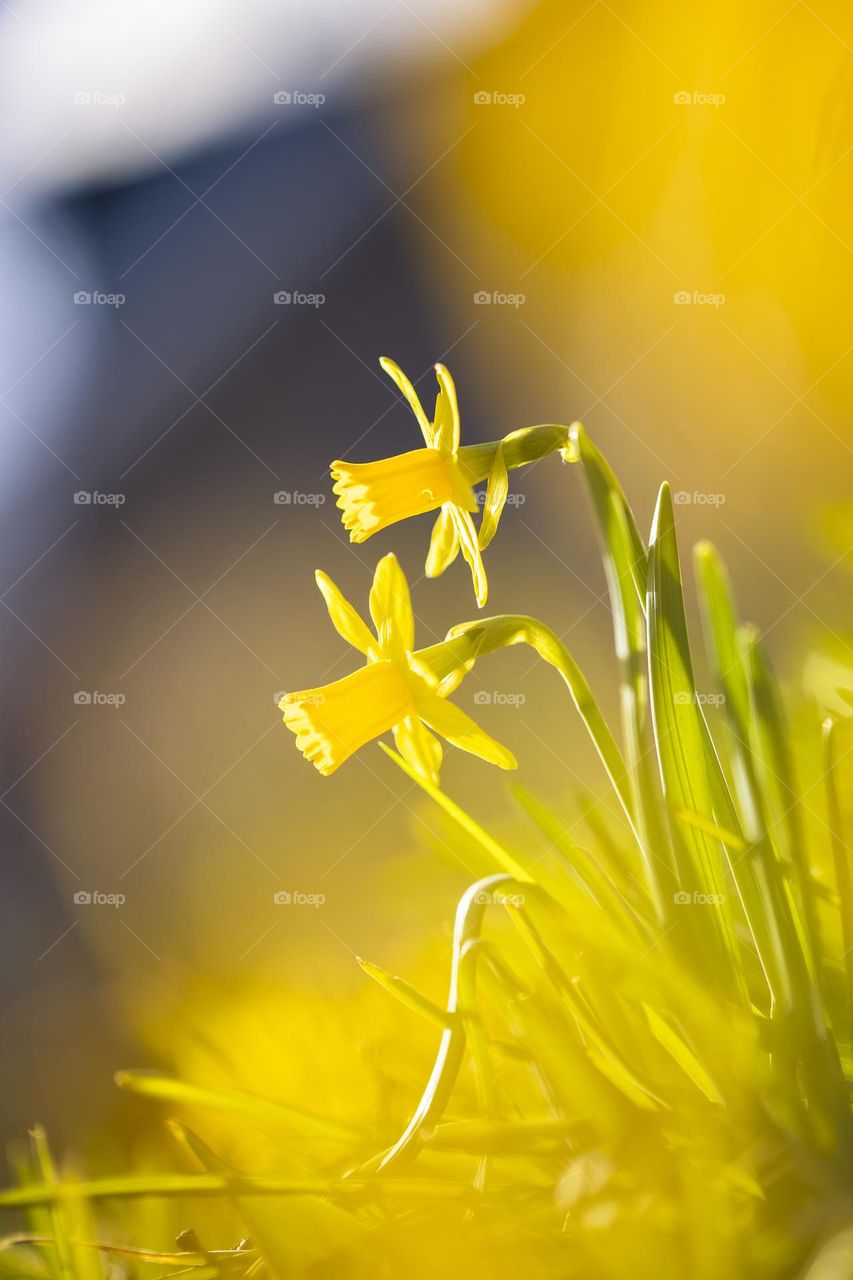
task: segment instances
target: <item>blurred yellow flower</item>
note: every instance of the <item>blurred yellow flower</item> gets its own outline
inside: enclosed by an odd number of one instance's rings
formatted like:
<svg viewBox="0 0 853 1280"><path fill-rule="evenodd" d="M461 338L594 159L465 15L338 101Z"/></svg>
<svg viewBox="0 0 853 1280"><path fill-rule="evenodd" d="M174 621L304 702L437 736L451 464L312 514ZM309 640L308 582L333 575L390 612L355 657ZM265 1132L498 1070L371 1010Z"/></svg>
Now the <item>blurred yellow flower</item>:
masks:
<svg viewBox="0 0 853 1280"><path fill-rule="evenodd" d="M366 666L331 684L285 695L280 702L285 724L296 736L296 745L324 776L332 773L359 748L392 728L398 750L421 775L436 784L444 750L430 728L454 745L508 770L517 767L513 755L488 735L463 711L444 699L465 672L457 669L449 676L439 677L438 646L430 646L423 661L414 649L414 622L408 585L394 554L387 554L377 565L369 601L370 614L377 632L375 637L358 613L326 575L318 570L315 577L337 632L366 658Z"/></svg>
<svg viewBox="0 0 853 1280"><path fill-rule="evenodd" d="M548 425L522 429L499 441L460 448L460 420L455 386L449 371L440 363L434 366L439 387L432 422L428 419L415 388L396 363L384 356L379 364L394 381L415 414L426 446L385 460L361 464L337 460L329 466L343 521L352 541L359 543L397 521L438 509L425 567L427 577L436 578L455 560L460 550L470 568L478 607L484 606L489 593L481 552L493 538L508 495L507 468L525 465L567 445L567 427ZM488 478L479 533L471 516L479 505L472 486Z"/></svg>

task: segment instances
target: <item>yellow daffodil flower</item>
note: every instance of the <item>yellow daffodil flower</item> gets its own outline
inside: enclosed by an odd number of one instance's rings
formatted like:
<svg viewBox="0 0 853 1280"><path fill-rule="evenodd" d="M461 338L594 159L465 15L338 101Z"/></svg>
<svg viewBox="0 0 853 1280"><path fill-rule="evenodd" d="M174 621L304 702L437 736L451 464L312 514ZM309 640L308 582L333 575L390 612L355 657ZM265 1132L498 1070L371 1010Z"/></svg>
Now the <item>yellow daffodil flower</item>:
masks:
<svg viewBox="0 0 853 1280"><path fill-rule="evenodd" d="M508 495L507 469L527 464L556 450L567 450L568 428L550 425L522 429L499 441L473 446L460 446L460 419L454 381L443 363L434 366L439 387L432 422L427 416L412 383L394 362L384 356L379 362L398 387L414 413L426 447L371 463L332 462L330 469L343 520L353 542L360 543L382 529L408 517L438 510L426 563L426 576L436 578L455 560L460 550L471 571L478 606L486 604L488 585L481 553L493 537ZM479 533L472 518L479 505L472 486L488 479Z"/></svg>
<svg viewBox="0 0 853 1280"><path fill-rule="evenodd" d="M332 773L361 746L392 729L398 750L423 777L437 784L443 749L431 729L459 748L508 770L517 767L513 754L490 737L466 713L445 699L471 666L455 662L451 648L445 654L441 644L419 652L414 650L414 622L408 585L394 554L388 554L378 563L368 603L376 635L330 579L319 570L315 576L336 631L365 657L366 665L345 677L322 687L286 694L279 703L286 725L296 736L296 745L324 776Z"/></svg>

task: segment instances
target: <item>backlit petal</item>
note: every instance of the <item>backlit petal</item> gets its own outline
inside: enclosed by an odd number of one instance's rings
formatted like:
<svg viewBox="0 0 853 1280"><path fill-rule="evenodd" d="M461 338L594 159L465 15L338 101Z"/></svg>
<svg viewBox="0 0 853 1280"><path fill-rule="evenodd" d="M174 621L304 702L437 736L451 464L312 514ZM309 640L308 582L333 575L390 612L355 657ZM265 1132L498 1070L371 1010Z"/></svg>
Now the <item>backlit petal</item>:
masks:
<svg viewBox="0 0 853 1280"><path fill-rule="evenodd" d="M488 584L479 546L477 533L470 515L455 505L452 512L455 527L463 555L471 570L478 607L483 608L488 596Z"/></svg>
<svg viewBox="0 0 853 1280"><path fill-rule="evenodd" d="M438 786L439 771L443 756L443 750L439 741L426 727L416 715L410 715L393 727L396 746L403 756L424 778Z"/></svg>
<svg viewBox="0 0 853 1280"><path fill-rule="evenodd" d="M496 533L499 521L509 493L509 486L507 469L504 461L502 445L498 444L489 474L487 489L485 496L483 514L479 532L479 544L481 551L487 547Z"/></svg>
<svg viewBox="0 0 853 1280"><path fill-rule="evenodd" d="M370 594L369 606L381 649L401 657L414 648L414 621L408 584L394 553L389 553L380 560L377 566Z"/></svg>
<svg viewBox="0 0 853 1280"><path fill-rule="evenodd" d="M504 769L514 769L518 765L512 753L487 734L477 723L457 706L427 690L419 690L414 697L418 716L432 729L458 748L477 756Z"/></svg>
<svg viewBox="0 0 853 1280"><path fill-rule="evenodd" d="M376 641L366 624L353 606L343 595L339 589L323 571L316 570L315 579L326 603L332 624L341 637L365 656L376 647Z"/></svg>
<svg viewBox="0 0 853 1280"><path fill-rule="evenodd" d="M381 357L379 362L381 367L395 383L414 413L422 432L425 443L428 447L432 447L434 440L434 433L433 428L427 417L413 384L394 361L387 357Z"/></svg>
<svg viewBox="0 0 853 1280"><path fill-rule="evenodd" d="M426 560L425 571L428 578L435 578L441 575L457 556L460 548L453 517L448 506L443 506L433 527L428 555Z"/></svg>
<svg viewBox="0 0 853 1280"><path fill-rule="evenodd" d="M445 402L442 408L442 438L439 447L447 448L454 453L458 450L460 443L460 419L455 385L452 377L447 369L443 364L439 363L434 367L443 398ZM438 413L435 421L438 423Z"/></svg>

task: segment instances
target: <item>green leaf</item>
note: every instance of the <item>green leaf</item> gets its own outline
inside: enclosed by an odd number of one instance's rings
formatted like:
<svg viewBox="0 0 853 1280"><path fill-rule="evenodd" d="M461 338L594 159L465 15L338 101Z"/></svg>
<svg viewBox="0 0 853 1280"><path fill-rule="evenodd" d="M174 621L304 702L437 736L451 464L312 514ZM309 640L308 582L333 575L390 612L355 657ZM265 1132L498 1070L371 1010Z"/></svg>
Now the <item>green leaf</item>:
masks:
<svg viewBox="0 0 853 1280"><path fill-rule="evenodd" d="M407 981L383 968L358 956L357 961L362 970L385 990L406 1007L442 1027L452 1025L453 1020L446 1010L436 1005L420 993Z"/></svg>
<svg viewBox="0 0 853 1280"><path fill-rule="evenodd" d="M629 771L633 806L648 884L659 920L665 923L671 917L672 895L675 885L674 866L666 828L659 816L659 793L651 773L646 720L647 700L645 597L648 557L626 497L611 468L578 423L571 430L572 446L581 463L598 528L600 546L608 587L616 653L621 667L620 692L624 748Z"/></svg>
<svg viewBox="0 0 853 1280"><path fill-rule="evenodd" d="M530 881L530 877L521 865L505 849L459 806L454 803L442 790L423 777L401 756L381 741L379 746L409 778L417 784L459 827L499 867L507 874L520 880Z"/></svg>
<svg viewBox="0 0 853 1280"><path fill-rule="evenodd" d="M718 1090L713 1081L699 1060L686 1043L652 1007L643 1005L652 1033L655 1037L708 1100L714 1103L722 1104L722 1099Z"/></svg>
<svg viewBox="0 0 853 1280"><path fill-rule="evenodd" d="M749 721L749 687L737 634L738 621L728 576L724 566L712 544L708 542L701 542L694 548L694 558L706 643L721 692L725 698L726 713L740 738L746 740Z"/></svg>
<svg viewBox="0 0 853 1280"><path fill-rule="evenodd" d="M605 568L609 575L613 572L615 582L621 584L625 570L633 586L635 600L641 612L645 606L648 559L646 549L629 504L619 481L601 453L591 441L580 423L574 423L570 432L571 447L582 464L594 509L598 520ZM625 619L633 629L636 625L636 612L624 589L620 584L617 593L624 602ZM628 543L621 552L621 564L615 563L615 549L624 543ZM621 513L628 537L623 540L619 525ZM637 643L642 642L637 634Z"/></svg>
<svg viewBox="0 0 853 1280"><path fill-rule="evenodd" d="M126 1069L117 1072L114 1077L117 1085L130 1092L154 1099L189 1107L199 1107L242 1115L264 1128L272 1126L291 1130L311 1138L322 1137L349 1144L363 1139L363 1135L353 1129L303 1108L292 1107L260 1096L233 1089L219 1089L198 1085L154 1070L140 1069Z"/></svg>
<svg viewBox="0 0 853 1280"><path fill-rule="evenodd" d="M170 1126L174 1134L187 1148L206 1173L223 1177L235 1188L228 1194L253 1240L274 1274L286 1276L325 1266L336 1256L341 1260L350 1252L369 1253L373 1245L369 1230L346 1210L318 1196L301 1200L298 1205L283 1203L278 1198L242 1197L237 1189L243 1175L210 1149L204 1141L187 1126L174 1122Z"/></svg>
<svg viewBox="0 0 853 1280"><path fill-rule="evenodd" d="M650 689L656 750L664 793L670 814L685 809L712 823L718 821L736 828L736 817L729 825L717 806L725 785L696 693L684 604L670 487L664 483L659 494L650 544L647 613ZM693 950L695 964L716 965L722 985L746 1004L748 1000L735 937L733 913L724 871L728 861L726 846L698 828L679 826L673 819L671 826L681 891L712 896L717 905L690 911L690 929L682 929L679 941ZM676 917L676 927L684 916Z"/></svg>
<svg viewBox="0 0 853 1280"><path fill-rule="evenodd" d="M851 852L846 844L837 778L836 728L832 720L828 719L824 724L825 776L829 832L837 888L839 896L842 932L843 959L846 983L846 1032L853 1040L853 869L851 865Z"/></svg>

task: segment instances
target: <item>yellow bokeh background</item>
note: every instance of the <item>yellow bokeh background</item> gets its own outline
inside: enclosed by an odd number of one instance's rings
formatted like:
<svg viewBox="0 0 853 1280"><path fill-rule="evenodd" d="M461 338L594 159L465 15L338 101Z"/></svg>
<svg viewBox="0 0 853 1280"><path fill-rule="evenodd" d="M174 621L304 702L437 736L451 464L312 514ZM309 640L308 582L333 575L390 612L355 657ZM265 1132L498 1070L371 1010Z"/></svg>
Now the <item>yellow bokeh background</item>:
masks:
<svg viewBox="0 0 853 1280"><path fill-rule="evenodd" d="M475 55L448 50L437 70L399 80L381 124L389 156L415 187L407 199L419 216L401 222L443 350L424 353L423 365L443 355L458 380L466 439L491 439L524 424L580 418L621 477L644 530L661 480L688 497L678 511L685 564L691 542L710 536L729 560L744 612L759 624L791 689L810 647L837 647L846 619L836 571L823 576L839 552L819 535L824 510L850 494L851 456L853 110L850 93L853 10L841 3L683 5L586 1L520 6L510 26ZM133 677L126 718L141 741L115 722L109 747L99 726L97 807L85 749L61 748L38 774L46 809L42 835L103 888L115 888L116 844L124 867L145 856L128 878L129 910L120 918L92 912L81 925L98 969L97 1000L132 1051L189 1071L209 1071L226 1039L234 1074L244 1087L295 1096L324 1064L350 1063L338 1076L342 1110L358 1104L355 1067L403 1016L366 988L356 952L417 978L432 998L441 999L453 907L467 868L441 865L443 825L375 747L327 781L300 760L273 709L276 675L297 689L346 673L348 660L313 585L312 569L323 566L362 608L377 555L395 549L413 583L421 577L430 521L386 532L351 555L329 502L322 519L294 512L287 543L271 538L229 580L215 606L260 657L260 666L200 609L156 649ZM616 710L604 581L579 479L552 458L516 481L526 503L509 511L488 556L494 610L537 613L566 638L612 717ZM518 754L522 778L578 819L580 786L593 788L609 821L613 807L569 702L528 655L510 654L473 676L464 707L476 689L524 691L524 706L490 706L483 723ZM120 628L129 657L165 629L187 601L137 546L102 567L101 593L122 601ZM162 517L157 544L192 582L216 577L203 529L230 519L209 493ZM443 779L452 796L513 839L535 839L515 816L502 779L478 762L451 755ZM475 612L467 574L457 565L439 585L418 581L413 596L424 645ZM117 1063L111 1046L71 1065L103 1094ZM278 887L327 893L324 910L282 913L271 900ZM429 1058L430 1034L408 1037L410 1098L398 1098L403 1117ZM51 1095L58 1066L39 1064L39 1088ZM415 447L414 426L399 409L400 438ZM282 408L284 432L307 429ZM280 1007L281 1038L265 1034ZM129 564L141 589L125 589ZM77 644L91 625L81 613Z"/></svg>

